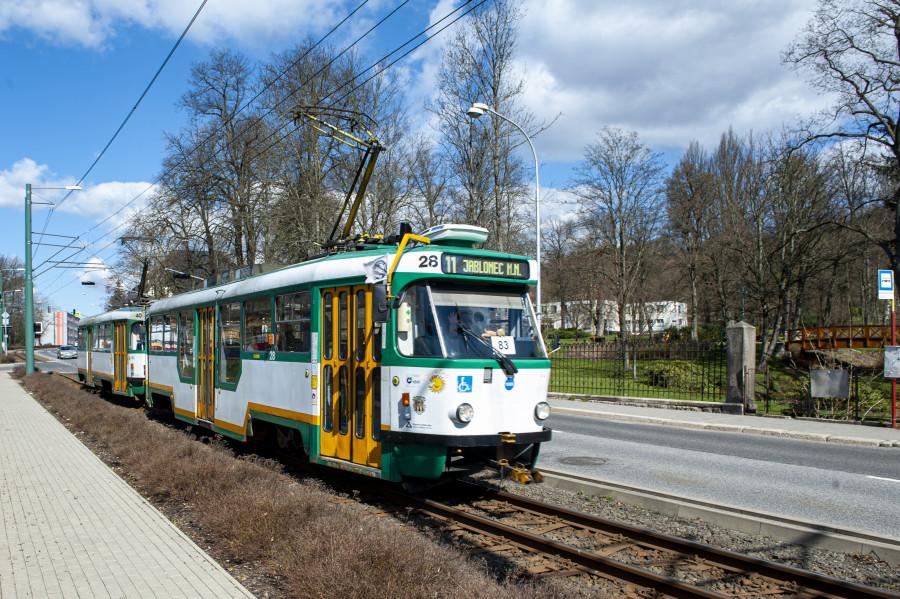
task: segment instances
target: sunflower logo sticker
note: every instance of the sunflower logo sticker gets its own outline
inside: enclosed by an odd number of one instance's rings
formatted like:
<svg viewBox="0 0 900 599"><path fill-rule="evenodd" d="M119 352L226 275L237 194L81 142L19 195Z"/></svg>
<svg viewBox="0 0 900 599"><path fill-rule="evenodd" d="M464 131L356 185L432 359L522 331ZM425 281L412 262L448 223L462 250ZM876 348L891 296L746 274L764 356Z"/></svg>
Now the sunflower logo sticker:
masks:
<svg viewBox="0 0 900 599"><path fill-rule="evenodd" d="M446 383L444 379L439 375L433 375L430 380L430 390L435 393L440 393L444 388Z"/></svg>

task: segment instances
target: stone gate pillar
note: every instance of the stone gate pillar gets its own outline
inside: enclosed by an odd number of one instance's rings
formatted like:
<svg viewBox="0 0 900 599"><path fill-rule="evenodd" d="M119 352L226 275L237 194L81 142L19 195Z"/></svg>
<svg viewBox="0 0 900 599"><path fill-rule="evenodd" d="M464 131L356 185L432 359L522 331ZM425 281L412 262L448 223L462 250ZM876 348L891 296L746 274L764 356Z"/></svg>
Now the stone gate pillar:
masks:
<svg viewBox="0 0 900 599"><path fill-rule="evenodd" d="M731 411L739 413L755 413L755 348L756 338L755 327L743 321L737 322L732 321L726 328L726 380L727 384L726 397L726 404L730 404Z"/></svg>

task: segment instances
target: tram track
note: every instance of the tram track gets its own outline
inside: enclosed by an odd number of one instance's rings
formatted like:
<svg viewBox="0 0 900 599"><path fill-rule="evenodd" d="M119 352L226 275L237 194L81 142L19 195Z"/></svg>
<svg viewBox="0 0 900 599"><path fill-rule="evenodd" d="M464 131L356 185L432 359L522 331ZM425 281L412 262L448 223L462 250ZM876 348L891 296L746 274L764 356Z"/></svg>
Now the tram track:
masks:
<svg viewBox="0 0 900 599"><path fill-rule="evenodd" d="M517 570L521 576L536 578L587 576L597 577L618 585L625 597L848 597L897 598L900 594L848 582L796 568L559 507L475 483L455 482L425 495L411 495L374 480L341 477L334 485L338 491L342 488L362 491L362 496L345 498L370 504L374 518L390 513L402 519L414 514L429 521L444 533L449 541L475 555L490 555L506 561L508 571ZM309 470L294 456L278 456L289 470ZM73 384L80 385L77 376L55 373Z"/></svg>
<svg viewBox="0 0 900 599"><path fill-rule="evenodd" d="M622 581L674 597L861 597L884 598L900 596L889 591L847 582L796 568L555 506L472 483L460 483L455 494L441 498L406 498L419 512L446 521L449 528L489 536L493 545L513 544L544 557L546 572L532 566L530 572L538 576L591 574L607 578L611 576Z"/></svg>

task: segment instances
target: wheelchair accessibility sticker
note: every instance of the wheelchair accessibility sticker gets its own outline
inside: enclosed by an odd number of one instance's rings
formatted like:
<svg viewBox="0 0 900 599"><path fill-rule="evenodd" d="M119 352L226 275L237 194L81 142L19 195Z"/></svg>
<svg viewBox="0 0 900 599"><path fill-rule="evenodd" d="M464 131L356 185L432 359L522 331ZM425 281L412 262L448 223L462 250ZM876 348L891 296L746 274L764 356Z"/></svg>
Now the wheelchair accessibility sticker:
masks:
<svg viewBox="0 0 900 599"><path fill-rule="evenodd" d="M462 393L472 393L473 378L472 376L457 376L457 392Z"/></svg>

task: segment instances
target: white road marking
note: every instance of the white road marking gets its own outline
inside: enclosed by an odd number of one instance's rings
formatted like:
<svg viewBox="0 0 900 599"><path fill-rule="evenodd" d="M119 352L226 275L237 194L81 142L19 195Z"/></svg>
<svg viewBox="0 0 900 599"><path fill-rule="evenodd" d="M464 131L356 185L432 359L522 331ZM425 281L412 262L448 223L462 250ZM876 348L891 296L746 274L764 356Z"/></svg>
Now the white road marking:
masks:
<svg viewBox="0 0 900 599"><path fill-rule="evenodd" d="M867 475L867 478L886 481L900 483L900 480L891 478L881 477L877 476Z"/></svg>

